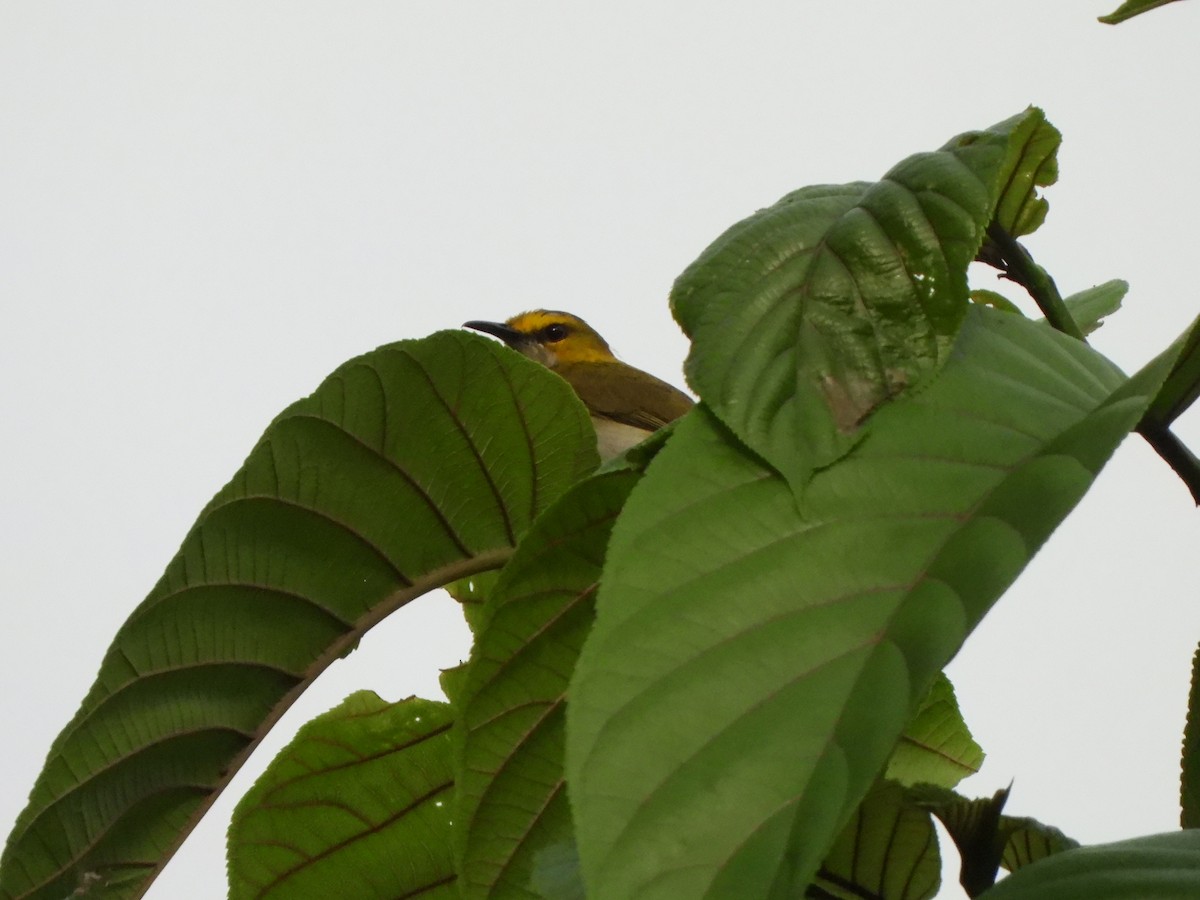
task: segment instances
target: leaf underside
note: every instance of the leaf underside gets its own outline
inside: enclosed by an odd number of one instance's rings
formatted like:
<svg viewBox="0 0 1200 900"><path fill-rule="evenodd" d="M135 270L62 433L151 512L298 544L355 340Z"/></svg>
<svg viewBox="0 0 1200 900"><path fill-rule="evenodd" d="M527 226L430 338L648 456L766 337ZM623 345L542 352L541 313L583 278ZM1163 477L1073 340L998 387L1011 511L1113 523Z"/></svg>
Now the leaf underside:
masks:
<svg viewBox="0 0 1200 900"><path fill-rule="evenodd" d="M125 883L120 896L138 896L260 738L305 686L378 620L412 598L449 581L501 565L533 518L596 464L593 432L585 411L565 383L524 358L480 337L447 331L423 340L388 345L339 367L310 397L289 407L273 422L234 478L207 506L158 584L119 631L81 708L57 740L0 860L0 898L59 898L84 885Z"/></svg>
<svg viewBox="0 0 1200 900"><path fill-rule="evenodd" d="M388 704L372 692L364 691L349 696L340 706L306 723L238 804L228 835L229 900L291 900L354 896L355 900L389 900L401 896L449 900L456 897L452 836L453 776L449 733L454 717L448 704L414 698Z"/></svg>
<svg viewBox="0 0 1200 900"><path fill-rule="evenodd" d="M903 785L925 783L951 788L964 778L977 772L984 761L984 752L974 740L960 712L952 684L944 674L939 673L925 698L921 702L915 717L906 728L887 763L886 777Z"/></svg>
<svg viewBox="0 0 1200 900"><path fill-rule="evenodd" d="M873 787L835 842L819 869L814 882L820 893L810 888L807 895L840 900L860 900L865 897L887 900L926 900L935 896L940 886L941 866L937 837L928 813L909 802L906 791L897 784L880 782Z"/></svg>
<svg viewBox="0 0 1200 900"><path fill-rule="evenodd" d="M593 619L595 589L612 525L640 474L629 470L598 475L573 487L533 525L521 546L501 573L483 614L479 635L455 703L460 707L457 822L461 822L460 889L464 898L539 896L530 885L541 858L574 845L563 774L564 697L569 677Z"/></svg>

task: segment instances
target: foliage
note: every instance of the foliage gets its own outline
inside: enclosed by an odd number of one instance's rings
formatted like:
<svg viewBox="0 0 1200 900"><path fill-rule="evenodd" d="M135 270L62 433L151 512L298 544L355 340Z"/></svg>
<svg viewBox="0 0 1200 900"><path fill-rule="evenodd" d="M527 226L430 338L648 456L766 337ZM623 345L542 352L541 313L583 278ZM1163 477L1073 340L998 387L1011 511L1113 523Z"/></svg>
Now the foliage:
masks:
<svg viewBox="0 0 1200 900"><path fill-rule="evenodd" d="M1099 21L1108 24L1118 24L1141 14L1176 1L1177 0L1125 0L1117 10L1106 16L1100 17Z"/></svg>
<svg viewBox="0 0 1200 900"><path fill-rule="evenodd" d="M0 898L138 897L261 738L305 686L374 624L423 592L449 586L465 606L476 638L470 661L443 677L449 704L411 698L391 705L364 691L306 725L240 803L228 836L231 897L698 898L931 898L938 892L941 858L932 819L943 821L963 858L962 883L973 897L1178 897L1200 892L1197 830L1086 848L1036 820L1003 815L1007 791L974 801L953 788L983 762L941 669L1079 500L1124 436L1140 428L1186 481L1200 471L1168 427L1200 392L1200 326L1129 378L1081 338L1118 309L1127 285L1114 280L1065 299L1016 239L1044 223L1060 137L1038 109L901 161L878 181L801 188L725 231L676 281L671 306L693 344L686 373L701 402L678 423L598 471L588 413L559 377L484 338L456 332L388 345L347 363L272 422L240 471L203 511L159 583L117 634L91 690L56 742L0 860ZM1047 318L1039 322L967 285L967 266L978 257L1024 285ZM1200 690L1194 684L1184 749L1182 823L1196 827ZM1125 4L1124 18L1160 3ZM1000 866L1015 874L993 887Z"/></svg>
<svg viewBox="0 0 1200 900"><path fill-rule="evenodd" d="M358 883L357 896L383 899L416 894L429 898L456 897L452 836L454 773L449 744L454 715L448 704L413 698L389 704L368 690L351 695L339 706L306 724L239 804L229 830L230 899L340 895L344 885ZM385 867L373 864L382 858L396 861Z"/></svg>

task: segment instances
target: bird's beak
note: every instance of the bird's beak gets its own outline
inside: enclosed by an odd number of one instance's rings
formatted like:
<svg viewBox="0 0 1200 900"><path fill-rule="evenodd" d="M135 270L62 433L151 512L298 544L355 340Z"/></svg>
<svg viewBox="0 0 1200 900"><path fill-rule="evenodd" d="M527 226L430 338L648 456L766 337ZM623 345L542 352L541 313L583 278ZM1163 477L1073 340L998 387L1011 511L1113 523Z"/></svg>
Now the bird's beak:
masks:
<svg viewBox="0 0 1200 900"><path fill-rule="evenodd" d="M463 323L463 327L489 334L499 338L511 347L517 348L528 340L528 336L502 323L475 320Z"/></svg>

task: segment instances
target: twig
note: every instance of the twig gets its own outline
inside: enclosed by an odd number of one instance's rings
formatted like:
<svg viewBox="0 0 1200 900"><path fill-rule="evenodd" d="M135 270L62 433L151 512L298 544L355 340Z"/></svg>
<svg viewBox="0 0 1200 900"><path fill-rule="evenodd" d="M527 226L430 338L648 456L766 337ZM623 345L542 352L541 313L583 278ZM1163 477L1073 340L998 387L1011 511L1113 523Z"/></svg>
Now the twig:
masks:
<svg viewBox="0 0 1200 900"><path fill-rule="evenodd" d="M981 259L1000 269L1004 277L1022 286L1035 301L1052 327L1087 344L1086 338L1066 306L1051 276L1034 261L1024 246L993 222L988 228L987 235L997 253L981 254Z"/></svg>
<svg viewBox="0 0 1200 900"><path fill-rule="evenodd" d="M978 256L979 260L1000 270L1002 277L1022 286L1038 306L1051 326L1085 343L1086 339L1064 302L1051 276L1035 262L1024 246L993 222L988 228L986 241ZM1142 419L1135 429L1182 480L1196 504L1200 507L1200 460L1163 424L1148 417Z"/></svg>

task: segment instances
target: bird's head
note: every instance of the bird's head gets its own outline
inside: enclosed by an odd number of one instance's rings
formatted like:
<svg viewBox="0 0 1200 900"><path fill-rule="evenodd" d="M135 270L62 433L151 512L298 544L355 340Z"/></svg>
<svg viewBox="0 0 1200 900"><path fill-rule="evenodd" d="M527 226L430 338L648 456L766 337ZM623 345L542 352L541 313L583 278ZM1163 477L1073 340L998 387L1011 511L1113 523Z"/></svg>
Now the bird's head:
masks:
<svg viewBox="0 0 1200 900"><path fill-rule="evenodd" d="M551 368L564 363L615 361L614 356L605 340L581 318L565 312L546 310L535 310L517 315L502 323L483 321L468 321L462 326L496 336L517 351Z"/></svg>

